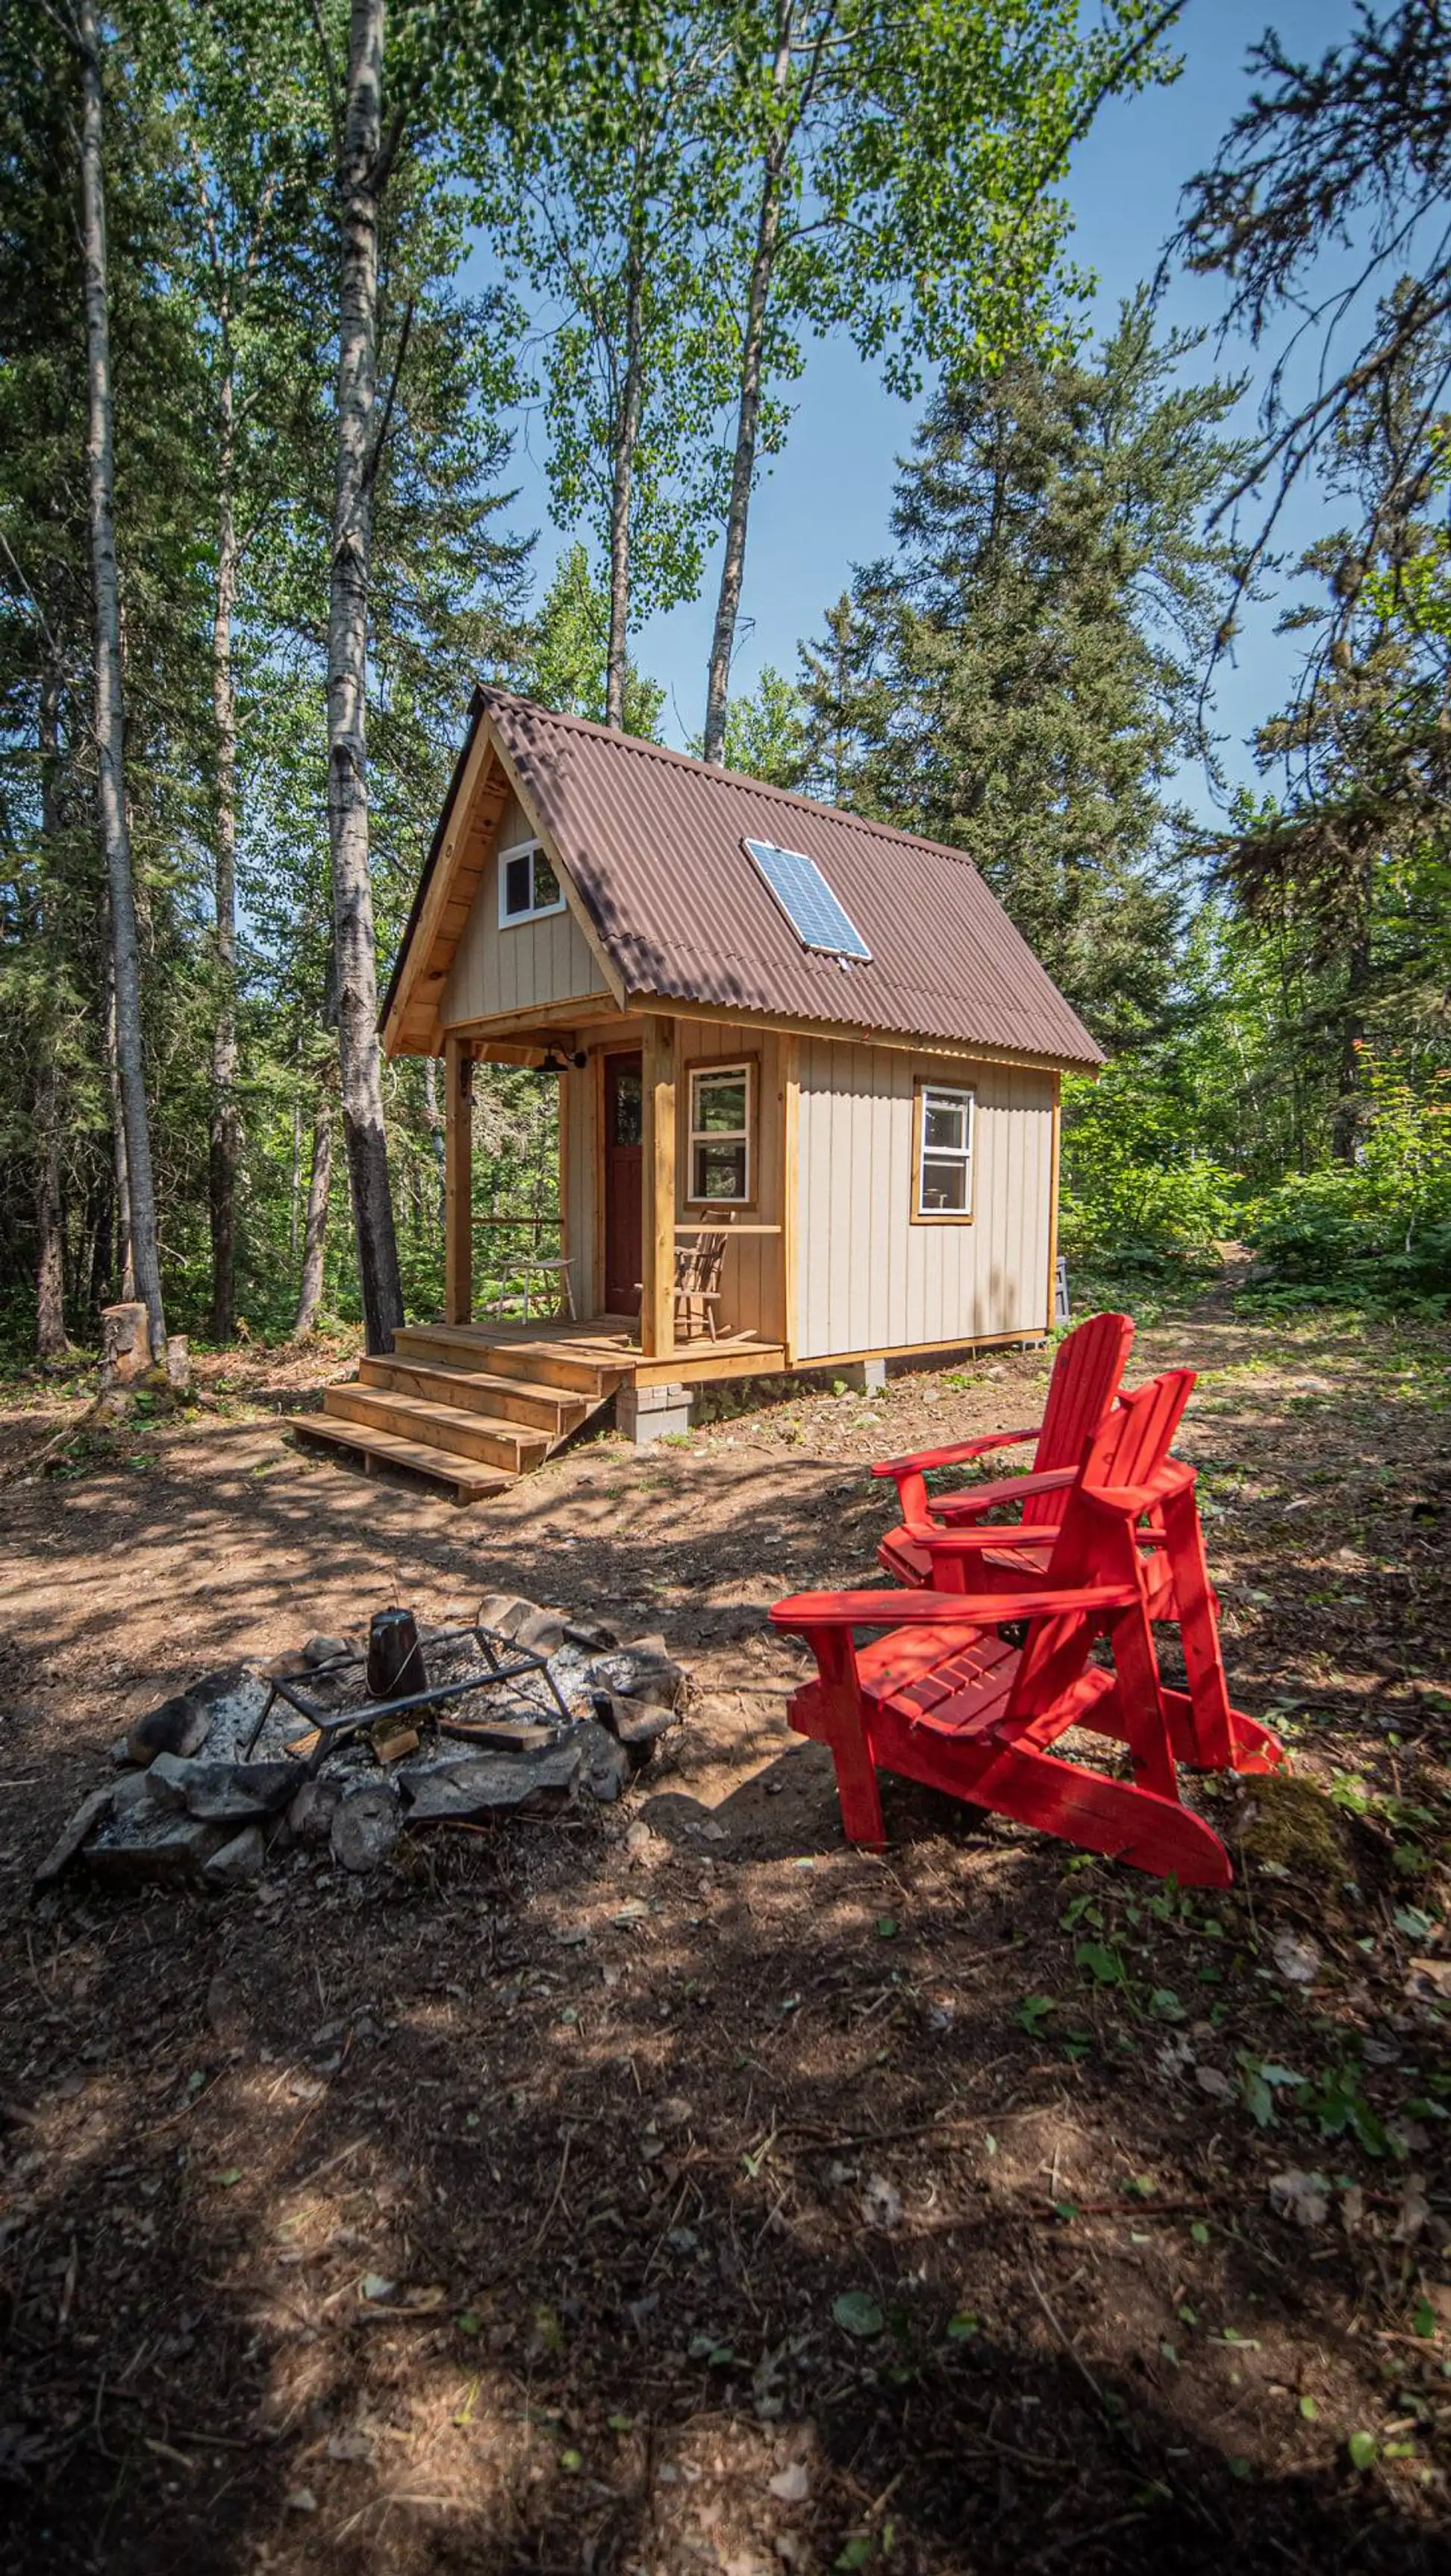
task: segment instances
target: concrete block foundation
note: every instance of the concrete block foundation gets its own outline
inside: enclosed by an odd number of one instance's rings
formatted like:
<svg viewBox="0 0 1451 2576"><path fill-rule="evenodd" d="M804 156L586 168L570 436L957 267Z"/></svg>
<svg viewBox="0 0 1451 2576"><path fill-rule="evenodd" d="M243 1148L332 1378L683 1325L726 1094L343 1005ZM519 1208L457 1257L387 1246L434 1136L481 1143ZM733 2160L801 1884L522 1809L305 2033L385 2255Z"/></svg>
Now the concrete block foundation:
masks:
<svg viewBox="0 0 1451 2576"><path fill-rule="evenodd" d="M646 1448L666 1436L686 1433L690 1429L693 1406L692 1390L681 1383L669 1383L656 1385L621 1387L616 1396L616 1427L639 1448Z"/></svg>
<svg viewBox="0 0 1451 2576"><path fill-rule="evenodd" d="M841 1363L837 1373L846 1385L858 1391L870 1393L882 1391L887 1383L887 1363L883 1358Z"/></svg>

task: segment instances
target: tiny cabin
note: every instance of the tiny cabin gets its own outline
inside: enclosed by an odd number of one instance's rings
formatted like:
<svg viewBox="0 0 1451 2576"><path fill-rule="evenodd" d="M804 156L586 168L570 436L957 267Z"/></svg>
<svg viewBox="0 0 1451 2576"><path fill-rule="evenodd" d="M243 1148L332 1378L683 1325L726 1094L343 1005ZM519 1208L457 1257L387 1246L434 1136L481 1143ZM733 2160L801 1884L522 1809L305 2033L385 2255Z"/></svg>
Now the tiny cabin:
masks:
<svg viewBox="0 0 1451 2576"><path fill-rule="evenodd" d="M1060 1073L1098 1064L1100 1051L963 853L481 686L383 1008L386 1053L442 1057L446 1106L446 1311L436 1325L410 1327L312 1422L335 1445L408 1465L481 1493L532 1463L611 1396L621 1423L641 1441L688 1423L693 1390L715 1379L819 1368L870 1382L892 1362L1042 1338L1053 1319ZM527 1315L475 1313L471 1086L478 1062L535 1066L559 1083L558 1255L536 1273Z"/></svg>

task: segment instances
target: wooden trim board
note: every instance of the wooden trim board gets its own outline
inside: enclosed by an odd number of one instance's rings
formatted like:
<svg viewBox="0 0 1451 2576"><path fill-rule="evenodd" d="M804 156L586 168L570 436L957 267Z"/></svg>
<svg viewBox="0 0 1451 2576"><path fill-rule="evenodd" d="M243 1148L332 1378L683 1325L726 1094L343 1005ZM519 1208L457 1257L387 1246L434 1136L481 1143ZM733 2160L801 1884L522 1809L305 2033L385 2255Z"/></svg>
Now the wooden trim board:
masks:
<svg viewBox="0 0 1451 2576"><path fill-rule="evenodd" d="M797 1335L797 1310L799 1267L799 1117L800 1095L799 1070L799 1038L787 1033L782 1045L782 1203L783 1249L782 1276L784 1352L789 1366L794 1357Z"/></svg>
<svg viewBox="0 0 1451 2576"><path fill-rule="evenodd" d="M645 1357L667 1359L674 1350L674 1237L677 1184L675 1034L673 1019L651 1016L646 1020L643 1047L643 1167L641 1351Z"/></svg>
<svg viewBox="0 0 1451 2576"><path fill-rule="evenodd" d="M450 1325L467 1324L472 1320L472 1049L465 1042L450 1037L445 1047L445 1319Z"/></svg>
<svg viewBox="0 0 1451 2576"><path fill-rule="evenodd" d="M1056 1309L1056 1281L1059 1217L1061 1131L1061 1075L1055 1074L1053 1084L1049 1219L1049 1243L1047 1267L1046 1330L1050 1332L1054 1328Z"/></svg>

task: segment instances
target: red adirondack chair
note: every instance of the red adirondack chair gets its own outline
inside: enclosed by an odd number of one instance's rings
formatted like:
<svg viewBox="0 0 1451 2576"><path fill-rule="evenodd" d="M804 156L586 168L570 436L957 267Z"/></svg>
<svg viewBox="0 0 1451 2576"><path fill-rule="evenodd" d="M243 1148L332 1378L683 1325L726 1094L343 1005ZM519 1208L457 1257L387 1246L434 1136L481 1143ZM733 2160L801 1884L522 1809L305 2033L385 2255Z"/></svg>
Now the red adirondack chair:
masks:
<svg viewBox="0 0 1451 2576"><path fill-rule="evenodd" d="M1089 1318L1063 1339L1056 1356L1041 1425L981 1437L878 1464L871 1472L897 1483L903 1519L879 1544L878 1557L885 1570L901 1581L924 1584L932 1579L924 1532L932 1526L951 1527L984 1511L989 1491L998 1501L1022 1499L1021 1528L1042 1527L1056 1521L1062 1471L1075 1472L1086 1440L1096 1430L1120 1386L1135 1332L1131 1317L1107 1311ZM960 1464L1036 1439L1032 1474L1013 1479L1011 1488L978 1488L929 1498L925 1482L927 1471ZM1054 1475L1053 1484L1040 1487L1037 1477Z"/></svg>
<svg viewBox="0 0 1451 2576"><path fill-rule="evenodd" d="M1233 1871L1220 1839L1179 1798L1174 1755L1205 1759L1189 1695L1164 1692L1154 1653L1149 1595L1151 1558L1137 1526L1146 1514L1192 1496L1193 1472L1167 1454L1195 1374L1176 1370L1128 1396L1100 1422L1065 1488L1046 1569L1007 1591L804 1593L775 1605L772 1625L803 1635L815 1651L819 1678L793 1695L789 1723L832 1748L844 1829L850 1840L878 1847L885 1841L876 1771L891 1770L1158 1874L1201 1885L1228 1885ZM1086 1728L1127 1746L1132 1779L1111 1779L1051 1750L1072 1727ZM1281 1758L1272 1738L1256 1728L1257 1745L1243 1748L1258 1768ZM1010 1645L996 1631L1017 1620L1030 1623L1022 1647ZM1112 1667L1090 1664L1090 1649L1101 1635L1110 1642ZM851 1632L859 1626L890 1631L858 1652Z"/></svg>

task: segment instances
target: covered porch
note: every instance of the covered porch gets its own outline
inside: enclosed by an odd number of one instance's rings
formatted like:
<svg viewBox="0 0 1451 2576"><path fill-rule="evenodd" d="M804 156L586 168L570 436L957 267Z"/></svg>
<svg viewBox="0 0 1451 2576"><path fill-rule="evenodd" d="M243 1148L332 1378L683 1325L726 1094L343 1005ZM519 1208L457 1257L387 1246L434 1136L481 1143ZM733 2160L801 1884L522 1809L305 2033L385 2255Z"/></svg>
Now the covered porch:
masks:
<svg viewBox="0 0 1451 2576"><path fill-rule="evenodd" d="M441 1328L488 1346L590 1356L640 1389L770 1373L788 1364L788 1195L784 1165L786 1047L771 1032L694 1025L666 1015L581 1011L577 1003L567 1025L545 1010L528 1027L453 1029L443 1032L445 1123L445 1295ZM558 1080L558 1253L521 1254L517 1268L528 1289L526 1314L489 1313L489 1257L497 1238L483 1230L509 1221L480 1215L474 1199L474 1067L489 1062L531 1068ZM685 1293L694 1254L715 1248L718 1285L707 1302ZM691 1127L723 1116L740 1124L710 1147ZM696 1194L728 1186L730 1198Z"/></svg>

